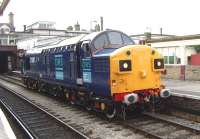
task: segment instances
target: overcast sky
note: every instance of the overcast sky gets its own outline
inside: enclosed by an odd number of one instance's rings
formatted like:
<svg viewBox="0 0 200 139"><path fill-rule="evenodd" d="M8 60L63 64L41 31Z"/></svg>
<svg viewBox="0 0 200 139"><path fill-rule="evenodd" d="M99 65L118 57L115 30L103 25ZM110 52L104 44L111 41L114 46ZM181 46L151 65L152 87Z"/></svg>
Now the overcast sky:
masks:
<svg viewBox="0 0 200 139"><path fill-rule="evenodd" d="M40 21L51 21L56 22L56 27L59 29L66 29L70 25L74 25L78 21L80 24L82 29L90 29L90 22L94 20L99 21L101 15L104 17L104 28L117 29L129 34L137 34L142 33L148 29L145 28L149 28L154 33L158 33L162 26L164 34L174 34L178 35L193 34L200 34L200 0L11 0L5 11L3 16L0 18L0 22L7 22L8 18L7 16L9 12L13 12L15 15L15 22L16 30L22 30L24 24L29 25L35 22Z"/></svg>

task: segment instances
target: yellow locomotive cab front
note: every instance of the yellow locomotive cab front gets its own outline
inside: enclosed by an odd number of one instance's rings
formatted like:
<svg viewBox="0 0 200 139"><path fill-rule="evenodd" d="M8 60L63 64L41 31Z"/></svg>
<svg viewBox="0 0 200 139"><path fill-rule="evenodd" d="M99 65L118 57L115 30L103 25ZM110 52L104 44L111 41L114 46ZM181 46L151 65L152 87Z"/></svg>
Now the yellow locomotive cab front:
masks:
<svg viewBox="0 0 200 139"><path fill-rule="evenodd" d="M134 45L130 45L121 48L117 50L111 55L110 60L110 79L111 89L112 95L115 95L123 93L132 93L140 91L148 90L152 91L153 90L160 91L161 85L161 71L164 71L164 60L162 56L155 50L147 46Z"/></svg>

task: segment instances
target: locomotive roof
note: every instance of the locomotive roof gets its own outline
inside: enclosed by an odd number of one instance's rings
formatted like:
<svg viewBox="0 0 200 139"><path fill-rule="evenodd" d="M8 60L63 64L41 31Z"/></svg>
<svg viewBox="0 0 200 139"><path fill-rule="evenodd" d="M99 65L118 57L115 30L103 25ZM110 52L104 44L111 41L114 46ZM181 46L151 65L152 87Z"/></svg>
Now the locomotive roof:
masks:
<svg viewBox="0 0 200 139"><path fill-rule="evenodd" d="M81 35L79 36L70 38L66 39L65 39L61 41L56 44L46 46L38 48L36 47L34 47L26 52L26 54L34 54L41 53L43 49L44 50L51 49L51 48L55 48L63 46L67 46L73 44L75 44L81 40L81 38L82 38L86 35Z"/></svg>
<svg viewBox="0 0 200 139"><path fill-rule="evenodd" d="M95 32L94 32L90 34L85 35L81 35L76 37L65 39L56 44L45 46L40 48L36 48L36 47L27 51L26 53L27 55L32 54L42 53L43 50L46 51L50 52L50 49L54 48L63 47L65 46L66 47L70 46L74 44L77 44L78 42L87 41L87 40L91 42L93 42L93 40L94 40L99 36L102 34L105 34L109 32L117 32L121 34L123 34L127 36L127 35L119 31L113 30L105 30L107 31Z"/></svg>

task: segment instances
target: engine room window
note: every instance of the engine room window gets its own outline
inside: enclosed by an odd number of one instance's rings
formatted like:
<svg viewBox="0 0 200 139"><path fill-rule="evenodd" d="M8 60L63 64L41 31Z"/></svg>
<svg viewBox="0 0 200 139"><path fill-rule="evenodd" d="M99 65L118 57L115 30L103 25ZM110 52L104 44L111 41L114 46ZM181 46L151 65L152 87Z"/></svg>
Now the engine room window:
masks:
<svg viewBox="0 0 200 139"><path fill-rule="evenodd" d="M111 44L118 44L116 45L120 44L123 44L123 41L120 33L116 32L109 32L108 35L109 39Z"/></svg>

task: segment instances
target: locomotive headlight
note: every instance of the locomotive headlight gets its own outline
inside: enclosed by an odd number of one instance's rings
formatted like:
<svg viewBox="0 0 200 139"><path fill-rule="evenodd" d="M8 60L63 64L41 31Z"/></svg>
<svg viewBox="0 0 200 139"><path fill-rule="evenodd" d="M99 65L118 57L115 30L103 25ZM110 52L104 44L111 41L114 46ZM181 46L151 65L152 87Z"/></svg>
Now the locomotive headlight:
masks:
<svg viewBox="0 0 200 139"><path fill-rule="evenodd" d="M128 68L128 64L126 63L123 64L124 69L127 69Z"/></svg>
<svg viewBox="0 0 200 139"><path fill-rule="evenodd" d="M161 66L161 62L159 61L157 61L157 66L161 67L159 66Z"/></svg>
<svg viewBox="0 0 200 139"><path fill-rule="evenodd" d="M163 69L164 69L164 59L160 58L158 59L154 59L154 69L158 70Z"/></svg>
<svg viewBox="0 0 200 139"><path fill-rule="evenodd" d="M119 63L119 70L120 72L125 71L131 71L132 69L131 64L131 60L120 60Z"/></svg>

